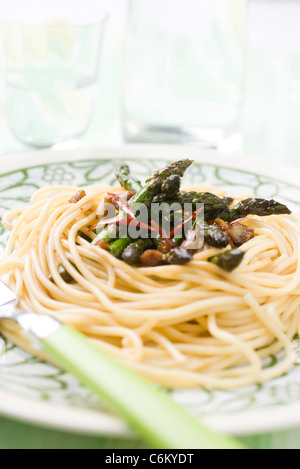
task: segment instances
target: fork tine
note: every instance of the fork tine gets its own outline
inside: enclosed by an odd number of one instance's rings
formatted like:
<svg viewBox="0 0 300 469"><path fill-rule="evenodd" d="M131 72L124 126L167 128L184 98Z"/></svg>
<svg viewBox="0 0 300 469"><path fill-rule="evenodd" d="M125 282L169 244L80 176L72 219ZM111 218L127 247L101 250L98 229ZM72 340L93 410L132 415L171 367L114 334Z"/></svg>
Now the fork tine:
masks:
<svg viewBox="0 0 300 469"><path fill-rule="evenodd" d="M8 287L1 281L0 282L0 308L9 304L14 303L16 304L18 302L18 298L16 294ZM1 312L0 310L0 314L1 316Z"/></svg>

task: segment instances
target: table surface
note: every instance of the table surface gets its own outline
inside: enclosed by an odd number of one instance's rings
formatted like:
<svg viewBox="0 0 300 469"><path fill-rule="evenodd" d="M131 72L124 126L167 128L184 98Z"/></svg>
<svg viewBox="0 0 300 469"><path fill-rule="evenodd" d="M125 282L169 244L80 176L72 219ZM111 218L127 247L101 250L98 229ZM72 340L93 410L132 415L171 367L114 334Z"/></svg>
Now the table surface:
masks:
<svg viewBox="0 0 300 469"><path fill-rule="evenodd" d="M265 161L297 167L300 165L300 31L294 20L300 16L300 4L291 0L277 1L253 0L251 4L249 24L249 46L246 90L242 129L243 143L242 153L244 158L251 158L252 155ZM101 68L101 76L95 116L87 132L76 145L79 146L116 145L123 143L121 120L121 89L120 82L122 58L122 28L120 21L116 27L112 17L111 25L108 29L104 46ZM62 448L135 449L144 447L143 443L136 440L81 435L47 429L6 418L0 416L0 449L37 448ZM254 435L244 440L254 448L300 448L300 429L291 431ZM0 94L0 156L18 152L22 162L22 153L30 148L17 141L8 128L5 121L4 104ZM58 148L68 148L68 143Z"/></svg>

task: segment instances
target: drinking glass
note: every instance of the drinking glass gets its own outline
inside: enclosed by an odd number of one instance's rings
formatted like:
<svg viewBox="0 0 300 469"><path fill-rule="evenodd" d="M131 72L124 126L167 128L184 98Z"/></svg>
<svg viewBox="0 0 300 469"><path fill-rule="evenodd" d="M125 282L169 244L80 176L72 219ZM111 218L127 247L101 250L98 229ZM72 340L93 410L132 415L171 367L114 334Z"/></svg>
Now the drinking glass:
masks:
<svg viewBox="0 0 300 469"><path fill-rule="evenodd" d="M123 126L125 138L130 141L154 141L190 143L196 142L208 147L214 147L225 138L233 136L239 132L243 97L243 85L245 62L247 0L241 0L133 0L129 0L128 25L125 48L123 98Z"/></svg>
<svg viewBox="0 0 300 469"><path fill-rule="evenodd" d="M36 147L47 147L66 140L77 138L87 130L92 118L98 79L100 50L106 14L87 0L70 0L45 2L40 0L11 0L0 2L1 34L5 66L4 73L6 96L5 105L7 122L11 130L19 140Z"/></svg>

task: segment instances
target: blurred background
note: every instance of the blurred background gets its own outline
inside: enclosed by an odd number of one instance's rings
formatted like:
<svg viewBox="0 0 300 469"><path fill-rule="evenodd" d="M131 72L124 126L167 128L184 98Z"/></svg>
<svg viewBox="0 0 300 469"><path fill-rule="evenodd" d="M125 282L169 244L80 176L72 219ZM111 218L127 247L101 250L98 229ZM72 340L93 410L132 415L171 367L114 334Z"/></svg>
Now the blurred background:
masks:
<svg viewBox="0 0 300 469"><path fill-rule="evenodd" d="M240 115L238 125L241 138L218 146L223 152L230 152L242 149L247 158L253 156L280 163L299 165L300 137L300 30L299 26L300 10L300 0L249 0L247 14L247 47L243 53L243 57L245 68L242 89L242 100L238 103ZM128 80L128 88L126 92L130 96L134 83L124 75L124 58L130 46L130 53L134 52L131 42L124 43L126 27L128 25L127 0L91 0L97 8L105 10L109 16L106 26L100 58L99 91L95 103L95 111L88 129L75 144L82 146L107 144L112 145L121 144L126 140L135 141L135 135L128 136L124 130L124 80ZM18 140L8 126L5 114L4 58L4 51L0 52L0 155L27 150L28 146ZM153 140L162 143L168 140L163 133L154 136ZM66 142L58 147L62 148L72 146L74 142ZM132 19L133 12L131 10L131 27L137 27ZM138 63L144 59L137 55L136 59ZM241 0L230 0L239 5ZM162 36L161 45L166 40Z"/></svg>

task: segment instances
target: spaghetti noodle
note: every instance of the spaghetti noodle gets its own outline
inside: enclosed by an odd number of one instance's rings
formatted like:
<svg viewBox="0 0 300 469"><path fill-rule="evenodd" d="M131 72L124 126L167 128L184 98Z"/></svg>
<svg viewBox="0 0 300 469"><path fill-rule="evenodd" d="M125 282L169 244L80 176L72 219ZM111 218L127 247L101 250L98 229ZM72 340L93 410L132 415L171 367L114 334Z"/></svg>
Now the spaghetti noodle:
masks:
<svg viewBox="0 0 300 469"><path fill-rule="evenodd" d="M6 282L20 296L20 308L54 316L62 322L72 325L120 360L161 385L176 388L200 386L227 389L262 382L281 375L291 367L290 349L293 336L300 333L300 287L299 224L293 215L272 215L267 218L251 216L242 222L247 226L254 228L255 236L243 245L244 257L239 267L230 274L206 260L221 250L210 248L197 252L189 263L182 265L161 265L154 267L132 266L113 256L107 251L88 242L80 233L88 233L87 227L95 224L95 213L98 206L108 192L118 193L123 189L100 185L85 187L86 195L75 203L69 203L70 198L79 190L75 187L54 186L38 190L33 196L29 208L7 212L2 222L11 230L5 257L0 263L0 274ZM282 357L271 369L264 366L264 359L283 350ZM64 280L57 269L61 264L75 281L69 283Z"/></svg>

